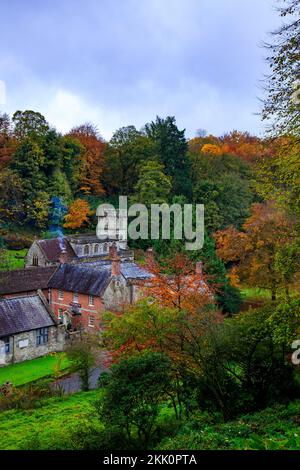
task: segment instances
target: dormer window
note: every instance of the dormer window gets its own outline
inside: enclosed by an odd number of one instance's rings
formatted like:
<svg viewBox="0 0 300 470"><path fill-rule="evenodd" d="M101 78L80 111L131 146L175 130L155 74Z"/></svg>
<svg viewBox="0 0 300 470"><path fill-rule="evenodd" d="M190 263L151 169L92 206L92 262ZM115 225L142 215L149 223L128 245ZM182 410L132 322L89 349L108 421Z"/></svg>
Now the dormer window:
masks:
<svg viewBox="0 0 300 470"><path fill-rule="evenodd" d="M78 303L78 293L74 293L73 296L73 301L74 303Z"/></svg>

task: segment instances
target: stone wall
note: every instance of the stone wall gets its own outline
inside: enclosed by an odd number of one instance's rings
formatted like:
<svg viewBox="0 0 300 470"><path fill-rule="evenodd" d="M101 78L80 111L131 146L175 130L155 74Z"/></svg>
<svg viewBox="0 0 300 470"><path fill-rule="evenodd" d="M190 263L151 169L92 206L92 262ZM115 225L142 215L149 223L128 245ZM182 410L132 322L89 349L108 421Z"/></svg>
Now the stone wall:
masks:
<svg viewBox="0 0 300 470"><path fill-rule="evenodd" d="M10 345L10 353L0 355L0 366L19 362L43 356L51 352L63 351L65 347L65 329L63 325L53 326L48 328L48 341L46 344L38 345L36 344L37 330L34 330L17 334L9 337Z"/></svg>
<svg viewBox="0 0 300 470"><path fill-rule="evenodd" d="M26 256L25 263L25 267L30 267L34 266L33 262L33 258L36 256L38 259L38 266L42 266L42 267L51 265L46 260L44 255L36 242L33 242Z"/></svg>

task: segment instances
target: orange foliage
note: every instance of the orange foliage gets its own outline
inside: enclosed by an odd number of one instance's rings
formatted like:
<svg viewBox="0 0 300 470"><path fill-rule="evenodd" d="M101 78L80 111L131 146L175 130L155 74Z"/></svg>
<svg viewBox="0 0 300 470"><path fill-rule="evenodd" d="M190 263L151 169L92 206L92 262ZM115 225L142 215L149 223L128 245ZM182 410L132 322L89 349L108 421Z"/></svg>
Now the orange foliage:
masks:
<svg viewBox="0 0 300 470"><path fill-rule="evenodd" d="M284 245L293 242L293 234L294 222L282 211L277 208L273 202L269 202L262 204L254 204L252 207L252 214L244 223L242 232L230 227L222 231L218 231L215 235L218 256L226 262L234 263L232 270L232 278L236 280L240 279L252 285L263 288L269 288L275 297L276 290L284 283L281 275L276 268L276 257Z"/></svg>
<svg viewBox="0 0 300 470"><path fill-rule="evenodd" d="M202 147L201 152L203 153L215 155L220 155L223 153L221 148L217 145L211 144L206 144Z"/></svg>
<svg viewBox="0 0 300 470"><path fill-rule="evenodd" d="M164 271L161 267L159 263L155 261L154 257L148 257L147 262L146 269L151 272L153 276L147 284L145 291L146 295L150 295L156 298L159 302L163 306L186 310L194 313L212 301L212 289L208 287L204 274L196 271L192 262L187 256L177 253L173 259L167 261Z"/></svg>
<svg viewBox="0 0 300 470"><path fill-rule="evenodd" d="M105 144L99 136L96 129L91 124L85 124L71 130L70 135L78 140L83 147L82 160L79 177L80 189L83 193L88 194L102 195L104 192L101 182L101 177L104 165L104 154Z"/></svg>
<svg viewBox="0 0 300 470"><path fill-rule="evenodd" d="M65 222L63 226L66 228L74 229L79 228L84 224L88 222L88 217L94 213L90 210L88 202L81 199L77 199L70 205L68 214L65 217Z"/></svg>

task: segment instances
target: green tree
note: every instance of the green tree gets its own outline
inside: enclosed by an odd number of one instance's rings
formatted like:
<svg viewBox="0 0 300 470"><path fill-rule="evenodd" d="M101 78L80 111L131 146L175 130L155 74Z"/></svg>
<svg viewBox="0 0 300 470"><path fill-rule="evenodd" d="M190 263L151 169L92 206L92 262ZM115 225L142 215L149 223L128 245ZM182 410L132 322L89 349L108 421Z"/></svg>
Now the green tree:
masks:
<svg viewBox="0 0 300 470"><path fill-rule="evenodd" d="M43 190L46 186L46 177L43 171L43 166L45 163L45 156L39 144L29 138L25 138L21 143L15 152L11 167L20 177L22 180L23 187L25 192L25 196L33 195L36 191Z"/></svg>
<svg viewBox="0 0 300 470"><path fill-rule="evenodd" d="M135 190L135 195L131 198L132 202L142 203L150 206L152 204L161 204L167 202L172 187L171 178L165 175L163 165L155 161L149 160L141 166L138 181Z"/></svg>
<svg viewBox="0 0 300 470"><path fill-rule="evenodd" d="M69 346L66 350L66 354L71 364L71 370L78 373L80 377L81 381L81 386L83 391L88 391L90 387L90 376L92 371L92 367L94 366L96 357L95 354L96 354L97 338L90 334L81 334L81 336L73 340Z"/></svg>
<svg viewBox="0 0 300 470"><path fill-rule="evenodd" d="M249 215L250 207L254 199L255 195L251 184L253 176L249 164L244 162L236 156L226 154L222 155L205 154L199 153L194 154L190 153L190 158L192 163L193 185L193 199L195 203L201 203L205 205L205 225L206 229L212 232L226 227L230 225L240 228L245 218Z"/></svg>
<svg viewBox="0 0 300 470"><path fill-rule="evenodd" d="M108 145L105 151L105 171L103 175L103 180L105 188L109 194L130 195L134 192L134 188L139 177L140 165L144 163L149 159L153 160L155 157L155 145L141 132L137 131L134 126L127 126L119 129L115 132Z"/></svg>
<svg viewBox="0 0 300 470"><path fill-rule="evenodd" d="M12 120L14 125L14 135L21 141L26 138L30 137L35 138L43 137L49 130L49 125L46 120L44 116L38 112L35 112L31 110L27 110L23 111L16 111L13 116Z"/></svg>
<svg viewBox="0 0 300 470"><path fill-rule="evenodd" d="M188 145L185 136L185 130L180 131L176 124L175 117L168 117L164 119L157 116L156 121L153 121L145 126L146 135L156 144L156 153L161 163L164 165L166 174L172 178L172 195L185 195L189 201L191 197L190 163L187 155Z"/></svg>
<svg viewBox="0 0 300 470"><path fill-rule="evenodd" d="M171 361L162 353L151 352L146 350L138 355L121 360L118 364L113 365L111 369L111 374L106 381L104 389L104 394L97 405L100 419L108 428L115 427L119 428L125 434L129 446L136 448L147 449L149 445L154 439L158 429L158 417L160 405L166 398L172 387Z"/></svg>
<svg viewBox="0 0 300 470"><path fill-rule="evenodd" d="M262 112L262 119L274 119L271 128L276 134L291 133L299 137L300 125L300 82L299 65L300 49L299 45L300 25L299 17L300 11L300 4L299 0L286 0L280 3L278 8L280 16L284 21L281 27L272 33L272 44L266 44L266 48L268 53L267 62L270 67L270 73L267 77L265 83L265 91L264 106Z"/></svg>

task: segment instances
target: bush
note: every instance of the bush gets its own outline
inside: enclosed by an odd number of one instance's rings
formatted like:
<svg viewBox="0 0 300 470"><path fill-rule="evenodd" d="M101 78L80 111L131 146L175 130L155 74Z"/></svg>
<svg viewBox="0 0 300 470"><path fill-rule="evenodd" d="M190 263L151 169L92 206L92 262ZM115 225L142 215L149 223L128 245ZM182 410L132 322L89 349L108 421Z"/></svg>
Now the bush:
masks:
<svg viewBox="0 0 300 470"><path fill-rule="evenodd" d="M52 396L59 395L59 392L51 387L49 380L44 380L34 384L32 384L17 388L12 386L9 392L4 395L3 393L0 393L0 410L2 411L10 409L30 409L38 407L40 402L44 399Z"/></svg>
<svg viewBox="0 0 300 470"><path fill-rule="evenodd" d="M20 234L16 235L18 234L6 233L8 234L3 235L3 239L8 249L21 250L30 247L33 241L34 240L30 237L26 235Z"/></svg>

